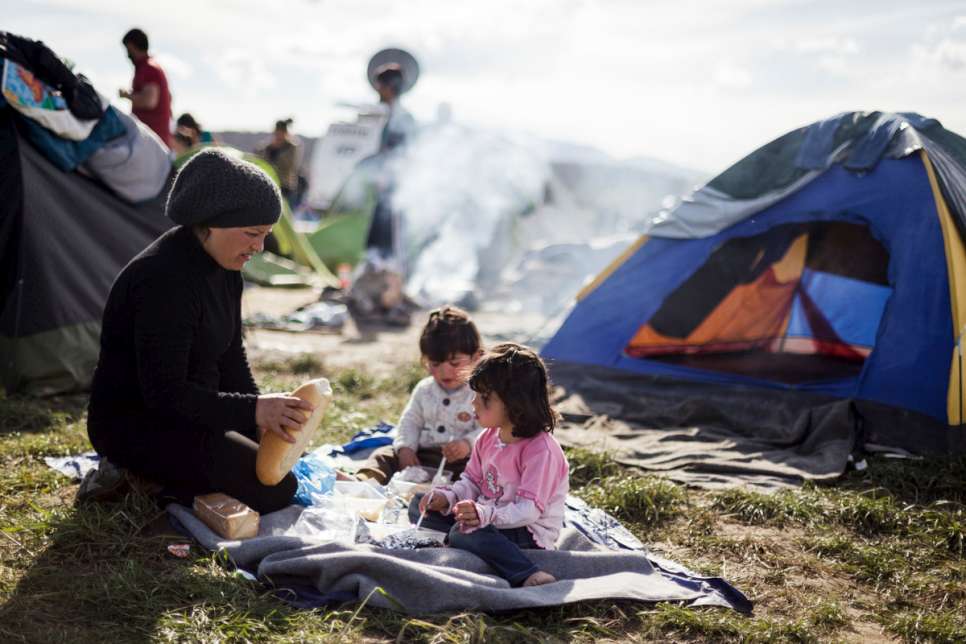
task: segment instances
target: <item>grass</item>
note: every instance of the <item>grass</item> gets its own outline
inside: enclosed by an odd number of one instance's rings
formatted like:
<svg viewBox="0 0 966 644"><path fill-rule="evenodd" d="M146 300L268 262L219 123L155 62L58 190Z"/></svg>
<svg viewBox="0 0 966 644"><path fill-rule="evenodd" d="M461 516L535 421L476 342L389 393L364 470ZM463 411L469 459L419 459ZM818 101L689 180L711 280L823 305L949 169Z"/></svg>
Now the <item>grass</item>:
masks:
<svg viewBox="0 0 966 644"><path fill-rule="evenodd" d="M947 644L954 644L963 642L966 634L966 622L962 610L945 610L936 612L931 610L917 610L899 613L885 622L889 630L909 641L926 641Z"/></svg>
<svg viewBox="0 0 966 644"><path fill-rule="evenodd" d="M853 578L877 587L881 584L897 581L910 569L903 552L887 543L866 543L851 537L831 536L818 538L807 542L811 553L819 557L823 557L841 564L841 569L847 572Z"/></svg>
<svg viewBox="0 0 966 644"><path fill-rule="evenodd" d="M621 470L620 466L605 453L592 451L584 448L571 448L566 451L570 467L570 486L581 487L598 485L603 478L619 474Z"/></svg>
<svg viewBox="0 0 966 644"><path fill-rule="evenodd" d="M794 619L776 619L746 618L729 612L710 610L694 610L670 604L659 605L655 610L641 614L647 635L657 640L691 638L717 641L722 640L732 640L746 642L816 642L825 640L827 636L838 631L848 623L842 608L834 603L822 602Z"/></svg>
<svg viewBox="0 0 966 644"><path fill-rule="evenodd" d="M734 488L712 495L712 507L728 514L745 523L752 525L769 525L782 526L791 520L806 521L818 515L818 509L810 495L792 491L780 491L773 494L768 494L736 488Z"/></svg>
<svg viewBox="0 0 966 644"><path fill-rule="evenodd" d="M604 454L581 449L569 450L572 492L616 515L651 548L703 573L724 576L756 601L755 615L748 617L720 609L605 601L496 615L473 612L416 619L359 604L312 611L291 609L264 587L239 579L216 557L193 547L188 559L172 558L165 546L185 539L158 531L159 511L151 500L134 492L115 504L74 506L75 485L46 467L42 458L88 450L83 396L44 400L0 397L0 642L205 641L367 641L469 642L568 641L710 641L785 642L898 640L947 642L966 641L966 459L915 461L872 460L868 471L849 474L833 486L812 486L766 495L741 489L714 492L686 490L663 479L626 469ZM341 442L361 428L398 417L412 386L424 375L419 365L408 365L383 378L358 369L331 369L317 358L302 356L286 360L262 360L253 366L265 389L289 391L309 377L327 376L337 392L317 442Z"/></svg>
<svg viewBox="0 0 966 644"><path fill-rule="evenodd" d="M587 502L641 528L654 528L681 514L684 510L687 496L682 488L664 479L652 476L641 476L629 473L606 476L593 485L586 486L578 492Z"/></svg>

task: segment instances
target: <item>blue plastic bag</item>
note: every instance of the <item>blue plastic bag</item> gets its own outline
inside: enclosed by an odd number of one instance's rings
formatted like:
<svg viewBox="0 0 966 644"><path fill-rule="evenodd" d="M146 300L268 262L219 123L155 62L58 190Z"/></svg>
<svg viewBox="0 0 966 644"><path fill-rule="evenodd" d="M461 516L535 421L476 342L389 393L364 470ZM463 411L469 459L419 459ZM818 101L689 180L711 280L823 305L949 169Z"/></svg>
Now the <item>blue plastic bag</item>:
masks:
<svg viewBox="0 0 966 644"><path fill-rule="evenodd" d="M394 431L394 426L381 420L376 426L365 429L355 434L350 441L341 446L341 453L348 455L366 449L372 449L392 444L395 436Z"/></svg>
<svg viewBox="0 0 966 644"><path fill-rule="evenodd" d="M298 460L292 470L297 480L298 486L293 501L307 507L313 505L313 497L330 495L334 487L336 479L335 469L328 463L314 454L310 454Z"/></svg>

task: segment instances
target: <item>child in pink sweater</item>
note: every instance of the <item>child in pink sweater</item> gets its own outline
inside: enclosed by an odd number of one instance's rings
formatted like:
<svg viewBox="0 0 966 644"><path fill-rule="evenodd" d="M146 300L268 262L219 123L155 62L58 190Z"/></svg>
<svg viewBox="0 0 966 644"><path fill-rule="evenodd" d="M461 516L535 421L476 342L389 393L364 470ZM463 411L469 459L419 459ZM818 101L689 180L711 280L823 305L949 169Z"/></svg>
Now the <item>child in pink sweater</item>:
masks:
<svg viewBox="0 0 966 644"><path fill-rule="evenodd" d="M550 404L546 368L537 354L525 346L507 343L495 347L483 357L473 370L468 383L476 394L473 404L480 425L486 428L475 443L469 462L460 479L453 486L437 488L425 496L417 496L410 507L410 517L415 521L423 511L428 511L423 526L448 531L448 545L475 553L513 586L533 586L557 581L552 575L539 569L525 554L526 549L552 549L563 524L565 501L568 491L568 464L561 448L552 435L557 417Z"/></svg>

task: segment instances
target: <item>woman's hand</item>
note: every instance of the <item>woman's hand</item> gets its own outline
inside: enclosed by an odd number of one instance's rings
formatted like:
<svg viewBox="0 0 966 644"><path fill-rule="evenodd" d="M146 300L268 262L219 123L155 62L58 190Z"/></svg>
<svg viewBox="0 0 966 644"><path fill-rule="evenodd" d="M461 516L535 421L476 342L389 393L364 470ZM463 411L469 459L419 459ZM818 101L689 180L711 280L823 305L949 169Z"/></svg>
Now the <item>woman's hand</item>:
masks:
<svg viewBox="0 0 966 644"><path fill-rule="evenodd" d="M397 456L401 470L411 466L418 466L421 464L415 450L408 447L400 447L397 451Z"/></svg>
<svg viewBox="0 0 966 644"><path fill-rule="evenodd" d="M456 521L463 526L470 527L475 527L479 526L480 522L475 503L470 500L465 500L457 503L453 509L453 515Z"/></svg>
<svg viewBox="0 0 966 644"><path fill-rule="evenodd" d="M256 425L265 432L270 432L290 443L295 443L295 438L288 432L293 431L300 431L302 426L314 409L313 405L307 401L284 394L267 394L258 396L256 407Z"/></svg>
<svg viewBox="0 0 966 644"><path fill-rule="evenodd" d="M446 497L442 494L435 494L432 490L420 499L419 508L421 514L429 510L439 512L441 512L446 509L447 503Z"/></svg>
<svg viewBox="0 0 966 644"><path fill-rule="evenodd" d="M448 463L456 462L464 459L470 454L471 450L469 442L464 439L461 439L444 444L442 448L442 452Z"/></svg>

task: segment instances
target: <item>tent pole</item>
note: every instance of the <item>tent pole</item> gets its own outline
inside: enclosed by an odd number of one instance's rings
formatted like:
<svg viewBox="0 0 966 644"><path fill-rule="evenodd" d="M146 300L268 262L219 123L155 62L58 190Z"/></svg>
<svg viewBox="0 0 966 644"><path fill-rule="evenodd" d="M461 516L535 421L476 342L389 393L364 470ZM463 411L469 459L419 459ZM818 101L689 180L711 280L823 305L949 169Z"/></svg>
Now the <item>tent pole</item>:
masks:
<svg viewBox="0 0 966 644"><path fill-rule="evenodd" d="M963 425L963 335L966 330L966 326L964 326L959 336L957 349L958 355L959 385L958 389L959 403L959 410L960 414L959 419L959 426Z"/></svg>

